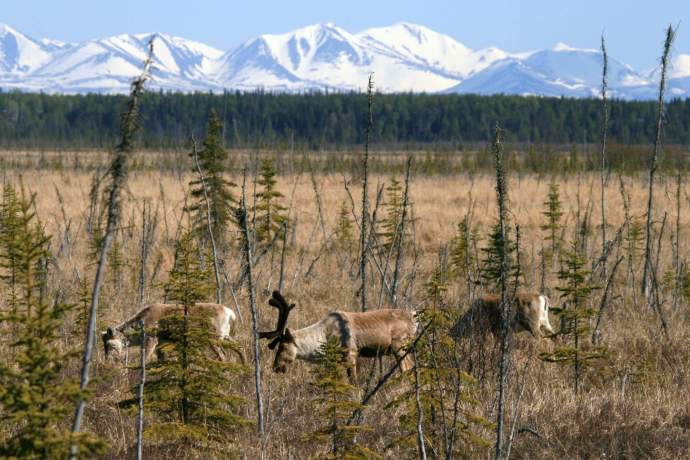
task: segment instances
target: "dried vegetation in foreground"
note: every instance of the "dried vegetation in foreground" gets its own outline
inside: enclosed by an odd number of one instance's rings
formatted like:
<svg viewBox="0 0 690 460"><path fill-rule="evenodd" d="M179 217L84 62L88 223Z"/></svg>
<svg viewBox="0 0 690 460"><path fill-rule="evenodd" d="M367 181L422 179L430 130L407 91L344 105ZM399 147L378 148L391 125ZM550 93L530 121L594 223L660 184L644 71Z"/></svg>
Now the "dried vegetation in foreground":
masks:
<svg viewBox="0 0 690 460"><path fill-rule="evenodd" d="M580 392L575 391L572 366L549 363L537 357L567 345L565 337L535 342L524 334L516 336L506 402L506 429L513 439L511 453L514 458L680 458L690 456L690 402L686 394L690 381L690 278L686 274L690 216L684 184L677 190L676 176L661 176L655 192L655 270L658 280L659 303L649 306L641 294L643 223L646 210L646 178L641 175L618 176L613 172L606 185L607 231L613 241L608 259L608 275L617 259L622 258L606 293L606 278L598 268L590 278L598 287L585 302L595 314L585 321L592 331L604 304L595 345L605 346L608 356L585 367ZM489 237L495 224L495 178L487 175L425 175L413 169L406 235L403 241L397 307L420 310L436 307L454 318L465 311L473 299L492 288L481 283ZM333 309L360 310L357 216L361 216L361 185L350 175L297 173L284 166L275 181L289 226L282 279L284 295L298 304L290 316L290 327L306 326ZM97 331L130 317L143 302L161 301L175 255L175 246L188 222L183 211L188 202L193 169L188 162L179 171L135 170L130 173L119 227L102 293ZM520 284L527 290L544 290L556 307L569 308L559 297L561 259L571 240L578 237L589 270L601 252L599 209L600 177L595 173L577 173L563 178L532 174L514 175L508 169L509 228L519 225ZM66 349L82 341L85 283L94 278L93 240L101 202L89 195L95 174L74 169L54 171L6 168L5 180L36 194L36 212L51 238L48 292L78 306L64 321L60 345ZM265 458L304 458L329 452L329 445L304 436L323 426L315 408L316 390L312 366L296 362L285 375L271 373L272 353L261 343L262 390L267 434L261 439L252 425L226 433L224 450L214 452L216 457ZM498 348L492 337L455 344L446 340L447 330L437 327L438 346L454 348L453 359L477 381L463 381L468 393L459 405L478 423L459 431L454 457L487 458L493 454L479 439L493 440L493 428L482 422L495 420ZM107 459L133 457L136 434L135 414L117 405L132 396L140 372L105 359L100 346L95 353L93 395L86 408L84 427L108 443ZM409 433L401 417L406 405L394 404L409 388L409 381L394 377L362 409L361 423L370 429L357 433L357 444L388 458L417 457L416 444L394 443ZM396 261L387 252L385 222L394 210L386 188L397 178L399 194L404 178L402 166L390 168L398 174L370 174L370 209L377 212L378 241L374 241L368 270L367 298L370 309L391 306L387 287ZM249 357L253 346L248 293L240 278L243 268L240 231L230 224L226 233L227 247L222 263L224 303L238 309L241 317L233 333ZM253 266L260 328L270 330L275 322L267 300L280 282L282 241L269 234L267 248ZM421 398L432 410L424 411L428 457L443 458L440 406ZM245 398L240 415L256 421L253 377L249 373L231 376L226 385ZM181 446L144 442L145 458L205 457ZM548 219L544 214L551 181L557 183L562 213L556 233L544 228ZM248 176L227 177L234 183L246 183L248 210L253 208L259 160L250 156ZM357 392L364 394L381 373L374 360L362 359ZM76 359L63 372L75 375L80 371ZM421 373L422 383L434 387L433 374ZM550 253L549 233L563 243ZM583 352L593 348L591 337L584 336ZM3 339L3 357L11 359L7 340ZM129 357L130 365L139 361L134 347ZM377 190L385 187L378 207ZM557 330L558 318L552 315L552 322ZM383 372L393 364L386 359ZM3 427L5 437L13 427Z"/></svg>

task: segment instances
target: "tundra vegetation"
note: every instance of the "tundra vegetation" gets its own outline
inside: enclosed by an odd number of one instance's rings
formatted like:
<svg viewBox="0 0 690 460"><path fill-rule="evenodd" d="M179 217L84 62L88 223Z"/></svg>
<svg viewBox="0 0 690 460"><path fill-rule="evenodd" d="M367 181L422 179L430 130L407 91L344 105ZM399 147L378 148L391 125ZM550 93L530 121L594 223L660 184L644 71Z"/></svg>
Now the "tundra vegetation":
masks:
<svg viewBox="0 0 690 460"><path fill-rule="evenodd" d="M690 381L690 351L688 344L690 281L687 268L690 215L684 182L680 184L681 202L677 208L675 174L659 174L656 181L655 212L663 221L655 221L654 258L661 308L647 306L639 290L643 260L646 177L612 170L606 192L608 232L611 239L608 294L599 266L598 173L550 174L515 174L508 168L511 223L520 225L521 291L543 291L552 301L551 324L556 332L579 317L580 390L575 392L574 331L535 342L528 332L515 335L506 400L506 433L515 432L511 454L517 457L606 455L675 458L686 456L690 437L690 412L685 391ZM496 213L494 178L490 171L454 175L428 174L418 171L425 154L415 154L410 190L409 232L404 241L398 308L421 311L420 325L437 318L417 346L422 424L428 457L445 457L444 422L455 456L482 457L492 450L492 428L483 422L494 422L498 340L491 334L456 343L448 334L455 322L484 294L497 292L484 277ZM323 240L310 172L272 157L277 165L276 186L291 222L286 241L283 293L296 305L287 327L298 329L318 321L332 310L360 311L358 224L361 216L356 177L317 173L327 238ZM85 323L84 285L95 271L88 222L91 210L90 187L98 168L70 168L38 171L19 166L5 169L6 186L33 199L34 219L50 237L47 270L42 276L44 302L59 319L40 340L55 340L50 352L72 357L59 360L59 382L78 377L79 361L72 353L82 345ZM189 201L189 183L197 178L191 159L183 152L179 157L189 172L157 171L151 168L132 168L117 238L119 270L108 269L102 292L97 332L121 323L141 309L138 300L144 202L158 216L146 268L145 298L173 303L169 277L189 221L183 208ZM315 409L317 365L295 362L286 374L272 373L273 353L261 342L261 362L267 429L263 442L252 425L238 425L224 433L225 450L239 457L258 458L262 447L267 458L317 455L331 452L331 437L303 438L328 426L328 420ZM83 430L106 443L110 457L123 457L134 453L135 413L117 405L136 396L131 387L138 379L138 371L106 358L100 345L96 350ZM383 456L417 457L415 373L395 373L363 408L359 426L366 426L350 439ZM239 231L231 222L227 230L229 248L222 262L223 302L239 314L232 332L252 367L252 329ZM15 268L16 250L3 244L3 368L23 373L21 337L27 334L16 320L6 317L22 302ZM273 330L276 314L267 302L280 277L281 239L265 252L256 238L254 277L260 330ZM394 263L380 243L371 247L368 290L371 308L386 307L391 307L388 295ZM235 414L256 422L253 378L233 370L224 374L224 391L244 398ZM3 395L2 443L7 446L26 429L29 417L14 417L7 395ZM143 453L149 458L205 456L145 436ZM215 302L215 282L207 244L202 240L195 245L207 288L203 302ZM376 360L361 359L357 386L361 394L374 388L381 375ZM546 215L551 183L558 182L561 217L553 234ZM154 402L148 382L144 394L145 428L172 420L145 402ZM405 156L399 155L400 164L389 174L371 174L372 187L403 179ZM568 276L577 270L594 289L584 295ZM3 216L2 233L10 243L17 237L14 221ZM72 411L54 413L55 427L69 428ZM247 174L250 230L253 210L253 168ZM134 163L153 164L159 153L136 153ZM538 355L560 351L559 365ZM607 355L590 361L586 356L603 346ZM137 348L130 348L129 366L139 365ZM12 193L4 193L3 209L13 209ZM229 169L228 180L242 184L240 172ZM17 153L3 153L14 162L31 162ZM88 153L73 152L84 163L97 160ZM327 161L327 153L308 156L312 163ZM382 199L377 215L378 222L387 221ZM251 157L240 152L228 152L239 162ZM569 269L569 264L584 259L584 267ZM556 262L543 261L543 253L552 253ZM3 389L8 388L10 374L3 374ZM394 362L384 358L384 373ZM598 324L596 346L590 340ZM612 265L622 258L615 273Z"/></svg>
<svg viewBox="0 0 690 460"><path fill-rule="evenodd" d="M493 143L470 151L378 150L374 144L357 148L313 152L297 147L243 150L224 146L222 116L209 111L195 135L176 150L154 151L127 148L115 222L110 222L112 156L100 151L0 151L4 182L0 215L0 416L0 456L35 458L215 458L650 458L673 459L690 456L690 345L690 297L688 192L682 179L688 164L686 149L645 146L541 146L536 150L504 141L509 130L497 128ZM295 361L282 372L274 372L274 353L257 331L274 331L276 315L269 303L277 289L294 305L274 338L316 323L333 311L371 313L390 308L416 312L417 329L395 358L379 350L356 362L357 376L348 380L348 352L335 333L318 344L309 362ZM86 332L92 318L92 282L95 278L102 267L94 332L130 319L146 302L177 303L182 313L161 319L157 328L137 332L160 338L159 356L147 362L133 346L115 360L93 346L87 382L81 390ZM194 304L220 302L236 311L230 342L221 340ZM489 331L469 327L459 335L455 326L480 305L490 305ZM550 299L550 327L536 331L529 312L547 305L537 294ZM370 135L376 137L377 98L357 96L364 107L370 106ZM654 180L639 166L654 153ZM248 361L242 365L229 348L240 348ZM74 411L83 406L79 429L74 430ZM218 359L216 348L225 348L227 359ZM105 235L110 235L110 251L103 252ZM125 130L121 137L133 142L138 138Z"/></svg>

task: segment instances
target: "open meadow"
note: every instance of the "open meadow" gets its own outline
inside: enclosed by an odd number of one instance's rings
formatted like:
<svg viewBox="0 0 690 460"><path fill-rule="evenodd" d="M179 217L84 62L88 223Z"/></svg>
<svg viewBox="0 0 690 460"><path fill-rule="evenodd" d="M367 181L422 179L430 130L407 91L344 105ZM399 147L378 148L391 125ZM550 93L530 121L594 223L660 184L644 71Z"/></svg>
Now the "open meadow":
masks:
<svg viewBox="0 0 690 460"><path fill-rule="evenodd" d="M690 456L690 277L687 273L690 243L690 200L684 178L667 171L656 179L651 243L652 289L647 299L642 290L648 176L642 172L609 172L605 187L607 257L602 264L601 181L599 173L568 167L567 152L560 167L544 173L527 172L507 161L508 232L517 248L511 259L520 272L510 278L521 290L543 292L551 299L551 323L558 334L536 340L527 331L513 335L506 396L505 431L513 458L639 458L676 459ZM480 295L496 291L495 279L486 273L491 264L490 237L497 220L496 179L489 168L463 172L462 154L439 157L413 153L408 202L404 207L405 155L372 152L373 172L368 176L370 222L377 230L367 243L366 294L368 310L395 307L422 313L431 321L415 351L421 369L395 374L361 407L357 423L363 430L338 442L365 447L362 457L418 458L417 433L423 430L427 455L432 458L492 458L497 404L499 345L491 334L475 334L453 341L449 329ZM287 301L296 303L287 326L293 330L316 322L332 310L361 311L360 226L362 210L361 152L290 155L230 151L225 178L237 184L230 192L237 200L245 187L259 330L273 330L276 314L266 301L280 284ZM185 210L194 202L190 183L198 178L187 152L136 153L122 197L122 210L100 296L95 353L83 427L108 445L99 458L134 458L136 439L136 408L118 404L137 395L139 347L130 347L126 361L105 356L99 332L131 317L144 304L166 300L178 243L194 221ZM218 245L222 301L239 315L231 334L247 357L247 369L228 372L221 389L243 399L227 406L249 423L224 431L222 441L170 440L144 432L144 458L310 458L331 453L333 433L318 431L335 425L321 386L316 386L318 364L295 361L284 375L272 372L273 352L260 340L260 369L265 435L258 435L251 305L246 279L241 227L231 218ZM4 183L34 196L37 219L50 237L45 294L50 301L76 305L61 320L56 347L82 350L91 289L97 265L97 239L106 215L102 187L94 194L93 184L106 174L107 155L102 152L6 152L1 155ZM276 170L273 204L288 233L272 228L261 238L262 160ZM359 358L359 377L345 399L360 402L395 363L389 356L380 369L376 359ZM575 251L581 259L582 284L592 289L578 297L576 305L563 271ZM148 383L144 388L144 427L176 418L159 407L147 407ZM2 309L10 308L6 245L0 244L3 259ZM2 359L12 360L13 328L2 326ZM62 378L78 378L81 358L76 354L64 363ZM560 206L552 228L547 228L549 191ZM0 437L9 437L17 426L3 422ZM582 311L573 329L566 311ZM215 301L215 287L208 292L206 301ZM404 208L402 232L398 219ZM71 408L63 426L71 423Z"/></svg>

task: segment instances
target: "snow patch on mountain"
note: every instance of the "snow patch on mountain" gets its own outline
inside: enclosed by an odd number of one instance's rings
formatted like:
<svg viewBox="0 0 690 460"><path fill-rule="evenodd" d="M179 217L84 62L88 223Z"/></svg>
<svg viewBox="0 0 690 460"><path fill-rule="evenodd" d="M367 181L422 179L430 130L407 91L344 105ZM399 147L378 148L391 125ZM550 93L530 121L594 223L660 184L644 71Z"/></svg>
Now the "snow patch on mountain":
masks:
<svg viewBox="0 0 690 460"><path fill-rule="evenodd" d="M600 50L576 48L563 43L558 43L549 49L536 51L498 61L479 73L463 81L447 91L461 93L528 95L578 97L600 97L601 93L603 59ZM654 79L637 72L629 66L609 56L608 71L608 80L609 96L628 99L646 99L651 96ZM684 94L682 90L670 94Z"/></svg>
<svg viewBox="0 0 690 460"><path fill-rule="evenodd" d="M34 40L6 25L0 23L0 73L14 73L18 75L24 75L38 68L49 61L52 56L51 52L54 48L54 45L44 43Z"/></svg>
<svg viewBox="0 0 690 460"><path fill-rule="evenodd" d="M381 42L374 43L367 35L354 35L331 23L308 26L285 34L269 34L250 40L223 56L214 76L216 81L225 88L243 88L258 87L275 90L308 90L312 89L363 90L369 75L374 72L378 89L385 92L406 91L439 91L455 83L455 78L447 70L441 71L430 68L417 60L411 60Z"/></svg>
<svg viewBox="0 0 690 460"><path fill-rule="evenodd" d="M512 53L493 47L474 50L452 38L423 26L406 22L400 22L389 26L370 28L354 34L332 23L310 25L287 33L261 35L225 52L199 42L165 34L155 34L154 61L150 89L185 92L264 89L270 91L297 92L315 90L344 91L364 91L368 77L373 72L377 90L384 92L430 92L587 97L600 96L602 56L599 50L574 47L560 42L548 49ZM0 25L0 89L65 93L126 93L131 81L140 71L152 33L119 35L77 43L67 43L51 39L34 39L6 25ZM612 57L609 61L609 89L612 97L631 99L651 99L655 97L658 83L658 68L641 73ZM668 97L687 97L690 93L690 54L677 54L669 74Z"/></svg>
<svg viewBox="0 0 690 460"><path fill-rule="evenodd" d="M491 48L475 51L467 47L448 36L436 32L423 26L402 22L389 27L371 28L357 34L358 38L364 43L375 50L403 62L412 63L422 68L427 68L442 75L458 79L464 78L485 68L495 61L507 57L507 53L496 48Z"/></svg>

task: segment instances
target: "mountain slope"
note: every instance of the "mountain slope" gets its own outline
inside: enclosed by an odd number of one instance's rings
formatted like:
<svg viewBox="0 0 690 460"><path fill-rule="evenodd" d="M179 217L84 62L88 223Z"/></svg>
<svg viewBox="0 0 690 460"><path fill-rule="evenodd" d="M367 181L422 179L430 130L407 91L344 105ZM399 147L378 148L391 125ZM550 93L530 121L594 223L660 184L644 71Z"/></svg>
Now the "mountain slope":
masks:
<svg viewBox="0 0 690 460"><path fill-rule="evenodd" d="M523 53L509 53L496 48L473 50L452 38L420 25L402 22L390 26L372 28L353 34L331 23L311 25L287 33L261 35L225 52L201 43L165 34L155 34L153 77L149 85L150 89L189 92L197 91L252 90L260 88L270 91L293 92L316 90L341 91L364 91L369 75L373 73L377 90L384 92L430 92L587 97L599 97L601 82L601 55L598 50L573 48L563 44L547 49ZM65 93L126 93L133 77L138 74L147 51L147 44L153 34L126 34L71 44L49 39L36 40L5 25L0 25L0 89ZM609 65L609 89L612 97L631 99L652 99L657 96L658 69L640 73L610 56ZM668 97L687 97L690 93L690 54L677 54L669 74Z"/></svg>
<svg viewBox="0 0 690 460"><path fill-rule="evenodd" d="M560 43L550 49L527 53L518 57L511 57L497 61L482 71L461 82L447 91L453 93L499 94L580 97L599 97L601 92L601 82L602 56L599 50L573 48L567 45ZM656 90L654 80L639 73L614 58L609 57L608 84L610 96L627 99L653 99ZM670 81L669 97L687 93L679 88L680 81Z"/></svg>
<svg viewBox="0 0 690 460"><path fill-rule="evenodd" d="M246 89L256 87L279 90L335 89L340 90L362 90L370 73L374 72L380 91L438 91L455 83L455 79L447 71L435 69L406 58L381 42L373 43L367 36L353 35L331 23L305 27L286 34L265 35L249 41L224 56L214 78L225 87Z"/></svg>
<svg viewBox="0 0 690 460"><path fill-rule="evenodd" d="M455 78L462 79L473 73L480 71L495 61L507 57L507 53L496 48L489 48L477 51L472 50L448 36L433 31L425 27L403 22L392 26L368 29L357 34L357 37L369 46L400 60L415 64L422 68L428 68L445 75Z"/></svg>
<svg viewBox="0 0 690 460"><path fill-rule="evenodd" d="M54 54L51 61L32 74L32 80L45 91L56 92L86 92L90 91L118 93L128 91L130 81L140 72L141 66L147 54L147 46L152 34L140 34L138 35L121 35L75 45ZM210 71L215 61L223 52L202 44L166 35L157 35L154 43L153 88L186 91L214 89L214 87L205 81L205 74Z"/></svg>
<svg viewBox="0 0 690 460"><path fill-rule="evenodd" d="M50 60L53 52L67 46L58 42L46 41L42 42L34 40L4 24L0 24L0 75L9 74L24 75L38 68Z"/></svg>
<svg viewBox="0 0 690 460"><path fill-rule="evenodd" d="M593 94L586 85L578 84L568 84L558 79L551 79L543 73L531 67L521 60L513 58L508 58L494 63L482 72L476 74L447 91L451 93L457 93L486 95L497 94L526 95L588 97Z"/></svg>

